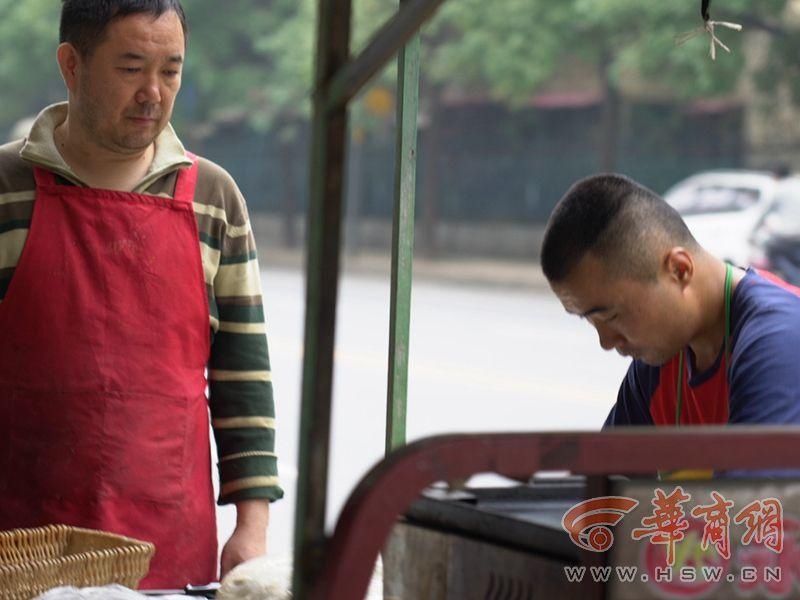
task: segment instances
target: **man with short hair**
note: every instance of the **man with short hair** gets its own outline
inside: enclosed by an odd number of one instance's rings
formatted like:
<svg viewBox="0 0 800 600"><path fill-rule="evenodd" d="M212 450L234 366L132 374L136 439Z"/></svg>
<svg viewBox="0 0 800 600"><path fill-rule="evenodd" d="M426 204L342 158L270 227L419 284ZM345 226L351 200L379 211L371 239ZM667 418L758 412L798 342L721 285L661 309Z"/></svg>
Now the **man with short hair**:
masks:
<svg viewBox="0 0 800 600"><path fill-rule="evenodd" d="M221 553L221 574L241 562L265 552L269 502L280 498L274 449L274 411L257 258L245 203L232 178L217 165L186 152L169 123L185 60L186 22L179 0L63 0L57 60L68 91L68 102L48 107L36 119L28 137L0 148L0 530L60 523L106 530L154 542L157 549L143 587L172 588L216 580L218 564L209 436L209 406L219 454L220 504L236 503L237 527Z"/></svg>
<svg viewBox="0 0 800 600"><path fill-rule="evenodd" d="M601 347L633 359L605 425L772 424L800 424L800 371L797 367L797 349L800 345L800 291L766 273L730 266L710 254L697 244L678 213L654 192L619 174L600 174L576 182L554 208L546 228L541 255L542 267L551 287L567 311L589 321L597 331Z"/></svg>

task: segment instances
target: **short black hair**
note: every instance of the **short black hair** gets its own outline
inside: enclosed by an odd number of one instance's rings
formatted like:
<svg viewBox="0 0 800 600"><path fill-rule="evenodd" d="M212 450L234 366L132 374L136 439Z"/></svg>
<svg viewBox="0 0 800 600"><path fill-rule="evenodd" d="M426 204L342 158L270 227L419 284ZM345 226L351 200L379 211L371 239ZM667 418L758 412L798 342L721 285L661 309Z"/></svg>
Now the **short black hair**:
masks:
<svg viewBox="0 0 800 600"><path fill-rule="evenodd" d="M659 251L679 244L695 250L698 246L685 223L675 209L654 192L625 176L611 173L590 176L573 184L555 207L546 226L541 253L541 267L550 283L564 280L581 259L590 251L604 262L611 274L649 281L657 275Z"/></svg>
<svg viewBox="0 0 800 600"><path fill-rule="evenodd" d="M169 11L175 11L180 20L185 40L188 35L188 28L184 11L179 0L62 0L62 7L59 31L60 43L71 43L83 57L90 56L95 48L102 42L107 27L116 19L135 14L143 13L152 15L156 18Z"/></svg>

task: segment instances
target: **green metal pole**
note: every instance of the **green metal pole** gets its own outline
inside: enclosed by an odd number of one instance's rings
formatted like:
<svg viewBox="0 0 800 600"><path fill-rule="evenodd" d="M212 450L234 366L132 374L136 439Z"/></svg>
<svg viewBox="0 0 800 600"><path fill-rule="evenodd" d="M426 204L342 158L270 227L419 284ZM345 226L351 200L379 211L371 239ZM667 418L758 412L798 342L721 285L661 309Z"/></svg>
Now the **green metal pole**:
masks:
<svg viewBox="0 0 800 600"><path fill-rule="evenodd" d="M338 106L351 100L365 84L387 64L411 39L425 21L432 17L444 0L403 0L397 13L386 22L375 34L364 49L337 73L331 82L328 97L328 106Z"/></svg>
<svg viewBox="0 0 800 600"><path fill-rule="evenodd" d="M293 598L303 600L309 598L324 556L326 540L325 528L333 369L333 358L343 207L343 185L346 155L347 105L328 106L327 99L331 79L349 59L351 0L320 0L313 105L313 130L311 154L311 175L306 264L306 304L299 456L294 546Z"/></svg>
<svg viewBox="0 0 800 600"><path fill-rule="evenodd" d="M420 38L416 34L400 52L398 57L397 112L398 133L396 147L395 185L392 244L389 353L386 443L386 453L406 443L407 393L413 251L414 241L414 216L417 150L417 125L419 82L419 60ZM401 0L401 6L409 0Z"/></svg>
<svg viewBox="0 0 800 600"><path fill-rule="evenodd" d="M308 212L306 271L306 306L298 476L294 542L293 599L306 600L315 592L324 595L332 592L319 587L318 576L325 557L326 546L325 523L333 373L333 356L343 213L343 187L346 157L347 103L366 82L437 8L445 0L404 0L399 13L385 25L361 55L349 61L351 0L319 0L313 107L310 198ZM410 249L407 268L409 279L405 289L410 293ZM407 356L407 316L404 352ZM413 204L409 220L413 227Z"/></svg>

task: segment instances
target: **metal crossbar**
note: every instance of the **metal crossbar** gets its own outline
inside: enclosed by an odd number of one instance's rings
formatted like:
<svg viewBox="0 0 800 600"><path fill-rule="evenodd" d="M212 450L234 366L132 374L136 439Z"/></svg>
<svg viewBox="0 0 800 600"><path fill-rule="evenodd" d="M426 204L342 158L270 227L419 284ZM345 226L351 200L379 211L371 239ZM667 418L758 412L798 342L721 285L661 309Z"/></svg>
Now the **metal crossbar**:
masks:
<svg viewBox="0 0 800 600"><path fill-rule="evenodd" d="M435 482L464 479L476 473L493 472L513 479L527 480L533 472L544 470L565 470L586 475L623 474L654 474L657 470L702 469L727 470L800 467L800 427L739 427L619 428L612 432L581 433L571 432L448 435L430 437L410 444L394 452L371 470L353 491L341 514L312 595L313 600L360 600L364 598L375 561L399 515L403 514L424 488Z"/></svg>

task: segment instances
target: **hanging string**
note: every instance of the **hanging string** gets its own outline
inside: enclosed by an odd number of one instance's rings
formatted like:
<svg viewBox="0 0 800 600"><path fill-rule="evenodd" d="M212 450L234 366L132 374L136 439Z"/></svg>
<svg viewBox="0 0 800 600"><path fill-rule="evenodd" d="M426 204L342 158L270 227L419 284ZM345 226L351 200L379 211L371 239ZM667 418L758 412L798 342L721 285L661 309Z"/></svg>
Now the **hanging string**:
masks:
<svg viewBox="0 0 800 600"><path fill-rule="evenodd" d="M704 22L703 26L683 34L676 38L676 44L680 45L693 38L704 33L708 33L710 40L710 48L709 52L712 60L716 60L716 47L718 46L730 54L730 48L723 43L717 36L715 30L716 27L723 27L740 32L743 28L740 24L723 21L714 21L710 19L709 8L710 0L701 0L701 16Z"/></svg>

